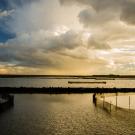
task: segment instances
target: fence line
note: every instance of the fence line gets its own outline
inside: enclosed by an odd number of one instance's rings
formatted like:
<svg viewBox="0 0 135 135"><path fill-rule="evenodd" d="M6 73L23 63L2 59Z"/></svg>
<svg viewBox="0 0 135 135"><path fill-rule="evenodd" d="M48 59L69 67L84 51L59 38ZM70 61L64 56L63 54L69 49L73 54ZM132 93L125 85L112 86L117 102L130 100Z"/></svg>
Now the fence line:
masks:
<svg viewBox="0 0 135 135"><path fill-rule="evenodd" d="M125 109L126 111L126 108L121 108L123 107L118 106L118 93L112 94L107 94L101 93L103 94L95 94L94 93L93 98L95 98L95 100L93 100L94 104L98 107L100 107L108 111L109 112L113 111L117 111L117 109ZM112 104L112 103L111 99L110 101L106 101L106 97L108 97L109 96L116 96L116 100L115 104ZM131 98L129 94L128 106L128 110L131 110ZM121 93L120 95L122 95Z"/></svg>

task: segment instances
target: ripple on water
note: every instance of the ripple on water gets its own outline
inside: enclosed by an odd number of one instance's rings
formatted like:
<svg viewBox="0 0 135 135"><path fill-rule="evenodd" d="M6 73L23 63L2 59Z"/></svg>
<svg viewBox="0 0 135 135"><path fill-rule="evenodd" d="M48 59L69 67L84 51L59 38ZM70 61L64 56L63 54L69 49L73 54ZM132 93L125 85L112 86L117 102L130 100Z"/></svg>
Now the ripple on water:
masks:
<svg viewBox="0 0 135 135"><path fill-rule="evenodd" d="M92 94L60 95L44 95L40 94L36 95L29 95L15 95L15 104L14 108L0 115L0 131L1 131L0 135L38 135L67 135L91 135L95 134L97 135L120 134L125 135L130 134L134 134L135 130L134 126L135 124L135 115L133 112L131 116L131 114L127 112L118 111L118 112L113 114L109 114L101 108L95 107L92 101Z"/></svg>

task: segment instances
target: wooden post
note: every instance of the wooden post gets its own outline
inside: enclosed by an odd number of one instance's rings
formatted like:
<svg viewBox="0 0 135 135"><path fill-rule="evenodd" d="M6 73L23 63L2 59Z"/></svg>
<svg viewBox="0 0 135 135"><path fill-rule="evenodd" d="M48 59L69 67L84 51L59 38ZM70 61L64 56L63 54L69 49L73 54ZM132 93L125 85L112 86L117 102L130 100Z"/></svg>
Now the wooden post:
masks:
<svg viewBox="0 0 135 135"><path fill-rule="evenodd" d="M130 95L129 97L129 111L130 109Z"/></svg>
<svg viewBox="0 0 135 135"><path fill-rule="evenodd" d="M117 108L117 96L118 94L116 92L116 110Z"/></svg>
<svg viewBox="0 0 135 135"><path fill-rule="evenodd" d="M110 100L110 113L111 111L111 104L112 104Z"/></svg>
<svg viewBox="0 0 135 135"><path fill-rule="evenodd" d="M104 108L105 96L103 96L103 108Z"/></svg>

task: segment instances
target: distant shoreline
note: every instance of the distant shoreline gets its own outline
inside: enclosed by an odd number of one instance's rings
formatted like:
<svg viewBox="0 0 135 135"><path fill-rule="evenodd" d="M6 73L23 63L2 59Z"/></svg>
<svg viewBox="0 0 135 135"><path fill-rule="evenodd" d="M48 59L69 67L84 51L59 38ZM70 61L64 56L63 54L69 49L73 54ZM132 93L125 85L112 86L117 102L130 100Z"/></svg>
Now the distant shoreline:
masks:
<svg viewBox="0 0 135 135"><path fill-rule="evenodd" d="M20 75L8 74L10 75L6 74L2 74L1 73L0 78L27 78L34 77L32 78L37 78L41 77L39 78L55 79L89 79L104 80L111 80L109 79L113 80L117 79L121 78L119 79L125 79L123 78L128 79L135 79L135 75Z"/></svg>
<svg viewBox="0 0 135 135"><path fill-rule="evenodd" d="M135 88L80 88L82 87L78 88L71 88L67 87L69 88L57 87L47 87L49 88L45 87L41 88L27 87L29 88L25 87L0 87L0 93L16 94L41 94L39 93L44 94L72 94L79 93L77 94L81 93L79 94L83 93L81 94L90 93L111 93L124 92L122 93L129 92L135 92Z"/></svg>

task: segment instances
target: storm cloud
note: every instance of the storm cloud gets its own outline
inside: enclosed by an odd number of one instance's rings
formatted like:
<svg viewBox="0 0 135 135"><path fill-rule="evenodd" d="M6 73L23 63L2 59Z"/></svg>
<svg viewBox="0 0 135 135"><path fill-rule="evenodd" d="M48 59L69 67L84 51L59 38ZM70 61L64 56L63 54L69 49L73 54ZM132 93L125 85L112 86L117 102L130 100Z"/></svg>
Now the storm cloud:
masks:
<svg viewBox="0 0 135 135"><path fill-rule="evenodd" d="M50 65L51 66L56 63L58 63L54 61L57 61L54 54L60 51L68 50L76 48L82 45L80 36L79 34L72 31L68 31L62 34L58 35L54 35L53 32L51 34L47 34L49 33L44 31L39 31L39 32L28 34L24 34L19 36L14 39L12 39L7 42L0 45L0 57L2 62L12 62L16 64L16 65L31 66L46 66Z"/></svg>
<svg viewBox="0 0 135 135"><path fill-rule="evenodd" d="M110 73L119 73L128 72L132 74L133 72L128 70L134 69L134 64L135 62L134 57L135 53L132 51L132 56L130 51L123 51L125 50L133 50L135 43L134 34L135 36L135 26L134 28L135 20L135 0L52 0L54 1L46 0L1 0L0 7L0 26L2 33L9 33L7 34L13 33L11 34L15 35L10 38L6 35L6 40L0 43L0 72L7 73L11 72L20 73L30 73L34 72L38 73L63 74L90 74L99 73L103 74ZM122 60L124 57L125 61ZM131 61L130 64L127 62Z"/></svg>
<svg viewBox="0 0 135 135"><path fill-rule="evenodd" d="M86 24L90 23L94 21L95 23L95 25L100 18L100 22L104 21L105 20L107 21L112 19L116 17L120 19L120 20L130 24L134 24L135 5L135 1L133 0L101 0L69 0L60 0L60 3L64 5L71 4L76 4L76 3L87 6L93 9L96 12L94 12L91 10L86 9L82 11L81 12L79 16L82 23L83 21Z"/></svg>

